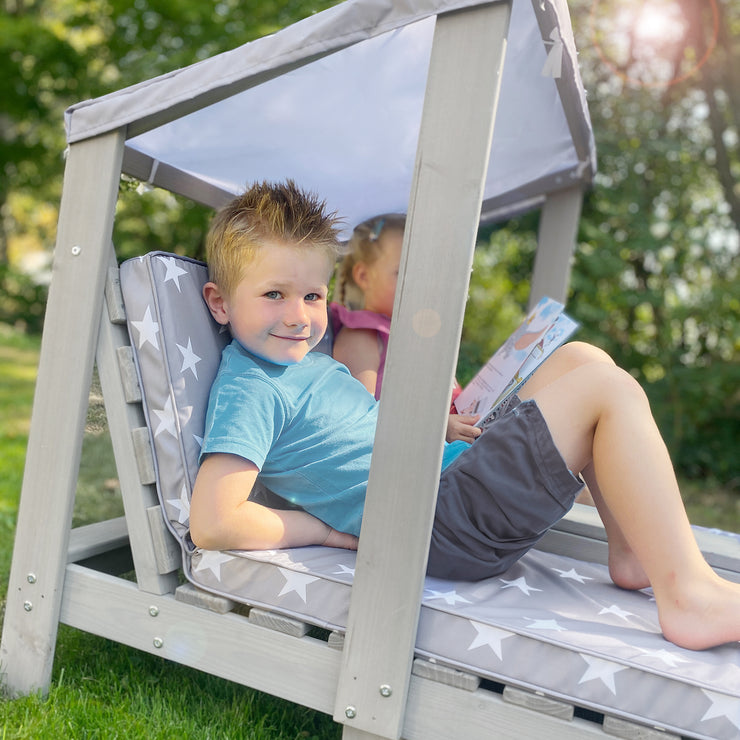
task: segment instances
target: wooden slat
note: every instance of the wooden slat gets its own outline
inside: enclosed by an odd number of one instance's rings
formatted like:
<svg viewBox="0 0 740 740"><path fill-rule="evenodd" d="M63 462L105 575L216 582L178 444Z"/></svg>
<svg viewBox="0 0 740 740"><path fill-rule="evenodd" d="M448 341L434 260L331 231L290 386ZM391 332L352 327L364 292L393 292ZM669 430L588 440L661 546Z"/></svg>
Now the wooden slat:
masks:
<svg viewBox="0 0 740 740"><path fill-rule="evenodd" d="M11 694L26 694L47 689L50 678L86 412L104 290L123 147L123 132L114 132L70 146L67 156L54 259L37 379L0 652L6 686Z"/></svg>
<svg viewBox="0 0 740 740"><path fill-rule="evenodd" d="M249 613L249 621L253 624L257 625L281 632L296 637L301 637L307 634L309 630L309 626L304 622L272 612L258 608L253 607Z"/></svg>
<svg viewBox="0 0 740 740"><path fill-rule="evenodd" d="M343 666L334 717L350 727L386 738L398 738L403 720L431 529L451 383L454 373L500 83L510 11L509 3L503 2L437 17L412 188L378 424L349 615ZM356 707L351 718L346 715L347 707ZM391 692L380 692L381 686L390 686ZM471 98L468 90L480 91Z"/></svg>
<svg viewBox="0 0 740 740"><path fill-rule="evenodd" d="M180 546L166 525L161 507L158 503L146 508L147 516L158 572L163 575L178 570L182 565L182 552Z"/></svg>
<svg viewBox="0 0 740 740"><path fill-rule="evenodd" d="M344 632L335 631L330 632L327 642L329 646L333 648L338 650L342 650L344 646L345 638Z"/></svg>
<svg viewBox="0 0 740 740"><path fill-rule="evenodd" d="M402 737L406 740L492 740L569 740L595 739L604 740L605 737L600 724L577 718L569 720L543 713L507 702L498 694L482 689L472 692L455 688L414 676L411 681L408 704Z"/></svg>
<svg viewBox="0 0 740 740"><path fill-rule="evenodd" d="M186 583L179 586L175 591L175 599L184 604L188 604L212 611L220 614L224 614L233 610L237 603L228 598L205 591L190 583Z"/></svg>
<svg viewBox="0 0 740 740"><path fill-rule="evenodd" d="M418 658L414 660L412 674L418 676L428 679L437 681L444 684L469 691L474 691L479 688L481 681L480 677L470 673L438 664L438 663L427 660Z"/></svg>
<svg viewBox="0 0 740 740"><path fill-rule="evenodd" d="M234 194L212 184L197 178L191 174L166 163L155 163L151 157L127 146L124 153L123 168L124 172L146 183L181 195L195 202L218 209L234 198Z"/></svg>
<svg viewBox="0 0 740 740"><path fill-rule="evenodd" d="M139 589L152 593L165 593L176 589L178 581L177 572L162 573L160 567L147 511L149 507L159 505L153 483L155 478L148 433L146 429L143 411L140 405L128 403L124 395L118 359L118 349L129 344L128 333L124 325L111 323L107 318L101 322L98 339L97 366L104 398L111 440L114 453ZM109 267L115 266L115 257L112 253Z"/></svg>
<svg viewBox="0 0 740 740"><path fill-rule="evenodd" d="M111 265L108 270L105 294L109 320L113 323L118 324L125 324L126 320L126 316L125 307L122 294L119 270L117 265Z"/></svg>
<svg viewBox="0 0 740 740"><path fill-rule="evenodd" d="M153 485L156 481L153 455L151 447L149 431L146 426L131 429L131 436L135 457L136 466L139 476L139 480L142 485Z"/></svg>
<svg viewBox="0 0 740 740"><path fill-rule="evenodd" d="M124 516L72 529L67 554L67 562L75 562L107 552L128 545L128 533Z"/></svg>
<svg viewBox="0 0 740 740"><path fill-rule="evenodd" d="M136 369L134 358L133 348L129 346L122 346L117 349L117 355L122 386L124 397L127 403L141 403L143 399Z"/></svg>
<svg viewBox="0 0 740 740"><path fill-rule="evenodd" d="M68 565L60 618L65 624L262 691L326 713L332 711L341 655L322 641L309 636L298 638L250 624L246 618L234 613L220 614L179 602L173 594L156 595L142 592L134 583L75 565Z"/></svg>
<svg viewBox="0 0 740 740"><path fill-rule="evenodd" d="M625 738L629 740L681 740L680 736L657 729L631 722L618 718L607 715L604 719L603 724L604 731L610 736Z"/></svg>
<svg viewBox="0 0 740 740"><path fill-rule="evenodd" d="M503 697L505 701L520 706L545 714L567 720L572 720L574 716L574 706L568 703L550 698L540 694L511 686L505 686L503 692Z"/></svg>

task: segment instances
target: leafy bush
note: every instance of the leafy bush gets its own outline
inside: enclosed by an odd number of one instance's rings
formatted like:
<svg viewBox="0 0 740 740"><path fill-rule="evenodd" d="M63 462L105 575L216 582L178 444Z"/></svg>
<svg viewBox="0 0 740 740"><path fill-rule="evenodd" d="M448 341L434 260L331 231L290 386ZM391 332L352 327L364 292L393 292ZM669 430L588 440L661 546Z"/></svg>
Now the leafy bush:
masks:
<svg viewBox="0 0 740 740"><path fill-rule="evenodd" d="M31 334L41 333L48 290L47 286L36 282L29 276L10 265L0 263L0 322L12 325Z"/></svg>

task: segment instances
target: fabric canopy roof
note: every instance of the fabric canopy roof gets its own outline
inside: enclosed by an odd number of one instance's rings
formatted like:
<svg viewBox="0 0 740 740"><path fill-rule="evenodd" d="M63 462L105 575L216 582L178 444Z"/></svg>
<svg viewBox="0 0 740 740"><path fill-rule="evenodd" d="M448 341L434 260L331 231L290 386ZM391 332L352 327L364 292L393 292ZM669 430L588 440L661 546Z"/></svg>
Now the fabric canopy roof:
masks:
<svg viewBox="0 0 740 740"><path fill-rule="evenodd" d="M293 178L303 187L316 191L344 218L348 228L375 213L407 210L436 14L479 4L473 0L435 1L350 0L280 31L205 61L69 109L65 118L69 143L126 125L128 154L123 169L136 177L191 196L194 182L207 186L196 199L216 205L254 180ZM565 0L514 0L497 118L484 197L483 218L502 217L537 203L544 193L581 182L589 183L595 169L595 149Z"/></svg>

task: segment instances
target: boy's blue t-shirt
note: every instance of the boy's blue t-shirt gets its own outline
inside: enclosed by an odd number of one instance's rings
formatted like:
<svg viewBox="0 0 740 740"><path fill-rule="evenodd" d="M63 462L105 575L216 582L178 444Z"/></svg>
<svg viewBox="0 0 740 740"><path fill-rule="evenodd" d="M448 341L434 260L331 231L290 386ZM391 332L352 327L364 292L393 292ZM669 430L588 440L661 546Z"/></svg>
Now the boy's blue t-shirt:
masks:
<svg viewBox="0 0 740 740"><path fill-rule="evenodd" d="M250 354L235 340L223 350L220 367L210 393L201 457L216 452L235 454L253 462L260 470L259 477L268 488L289 502L299 505L337 530L358 535L361 521L377 419L378 403L361 383L351 376L346 367L325 354L312 352L297 364L277 365ZM446 445L443 467L468 445Z"/></svg>

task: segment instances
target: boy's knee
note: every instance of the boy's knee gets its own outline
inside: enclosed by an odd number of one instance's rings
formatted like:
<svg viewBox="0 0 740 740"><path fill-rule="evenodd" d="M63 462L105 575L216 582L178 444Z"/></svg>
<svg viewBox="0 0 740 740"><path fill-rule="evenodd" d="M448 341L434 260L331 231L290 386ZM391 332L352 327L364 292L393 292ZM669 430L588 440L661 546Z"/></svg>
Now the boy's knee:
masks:
<svg viewBox="0 0 740 740"><path fill-rule="evenodd" d="M599 372L603 374L602 383L605 392L613 402L620 403L631 401L642 404L648 404L648 398L643 388L640 384L629 372L614 364L609 365L604 365L598 368Z"/></svg>
<svg viewBox="0 0 740 740"><path fill-rule="evenodd" d="M555 353L563 361L573 368L583 365L597 362L613 366L614 362L610 356L604 351L597 347L586 342L574 341L566 344L557 349Z"/></svg>

